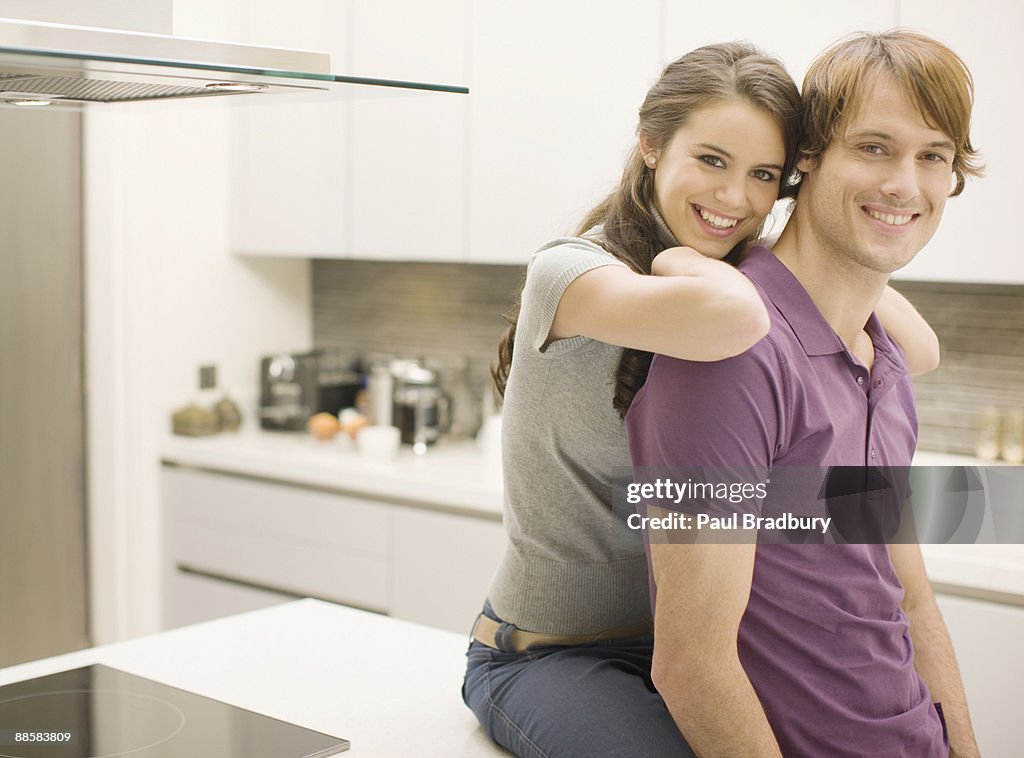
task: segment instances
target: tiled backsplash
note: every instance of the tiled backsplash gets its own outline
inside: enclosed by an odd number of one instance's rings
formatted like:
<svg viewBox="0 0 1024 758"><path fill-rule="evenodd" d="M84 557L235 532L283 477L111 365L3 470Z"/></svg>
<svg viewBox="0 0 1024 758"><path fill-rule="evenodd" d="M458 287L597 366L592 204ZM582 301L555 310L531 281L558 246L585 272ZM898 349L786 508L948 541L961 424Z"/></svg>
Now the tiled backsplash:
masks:
<svg viewBox="0 0 1024 758"><path fill-rule="evenodd" d="M411 357L425 356L449 363L464 355L470 358L474 384L482 390L504 326L501 314L508 309L523 274L522 266L354 261L316 261L314 265L314 343L319 346L336 348L352 354L389 353ZM911 300L936 329L942 346L942 364L938 370L916 380L921 426L920 443L923 449L970 454L973 449L974 424L980 410L990 404L1004 410L1024 406L1024 286L899 282L895 286Z"/></svg>
<svg viewBox="0 0 1024 758"><path fill-rule="evenodd" d="M481 396L488 380L490 363L497 357L497 344L507 325L501 315L509 310L524 273L524 267L475 264L376 262L349 260L316 260L313 269L314 344L318 347L335 348L351 354L387 353L402 357L436 359L450 366L462 356L469 358L473 384Z"/></svg>
<svg viewBox="0 0 1024 758"><path fill-rule="evenodd" d="M972 454L975 424L980 410L990 404L1004 412L1013 408L1024 408L1024 286L909 282L897 282L893 285L914 303L938 334L942 352L941 366L936 370L915 380L920 426L920 448L946 452Z"/></svg>

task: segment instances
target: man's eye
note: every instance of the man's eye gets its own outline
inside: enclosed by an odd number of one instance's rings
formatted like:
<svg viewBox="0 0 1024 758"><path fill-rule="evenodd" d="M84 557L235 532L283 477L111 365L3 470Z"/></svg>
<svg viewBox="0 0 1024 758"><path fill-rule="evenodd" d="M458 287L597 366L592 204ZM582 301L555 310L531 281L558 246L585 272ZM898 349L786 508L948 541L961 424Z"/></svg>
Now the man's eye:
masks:
<svg viewBox="0 0 1024 758"><path fill-rule="evenodd" d="M881 146L873 144L866 145L862 145L860 149L864 152L871 154L880 154L883 152L883 148Z"/></svg>
<svg viewBox="0 0 1024 758"><path fill-rule="evenodd" d="M721 158L713 155L703 155L698 157L700 160L712 166L721 168L725 166L724 160L723 162Z"/></svg>
<svg viewBox="0 0 1024 758"><path fill-rule="evenodd" d="M766 182L770 183L776 181L776 177L774 173L766 170L755 170L750 174L760 181Z"/></svg>
<svg viewBox="0 0 1024 758"><path fill-rule="evenodd" d="M943 154L935 153L927 153L924 157L926 161L936 163L944 163L948 162L947 156Z"/></svg>

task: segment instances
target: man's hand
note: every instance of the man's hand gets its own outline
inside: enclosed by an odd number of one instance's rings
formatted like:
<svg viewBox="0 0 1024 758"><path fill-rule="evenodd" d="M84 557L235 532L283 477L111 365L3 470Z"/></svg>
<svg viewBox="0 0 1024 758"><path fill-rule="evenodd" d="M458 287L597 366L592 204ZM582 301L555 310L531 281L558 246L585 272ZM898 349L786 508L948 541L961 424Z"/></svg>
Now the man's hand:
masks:
<svg viewBox="0 0 1024 758"><path fill-rule="evenodd" d="M941 703L949 737L951 758L977 758L980 754L970 717L965 693L950 637L936 603L918 544L890 544L889 550L893 565L905 591L902 607L908 618L915 657L914 666L929 689L933 701Z"/></svg>

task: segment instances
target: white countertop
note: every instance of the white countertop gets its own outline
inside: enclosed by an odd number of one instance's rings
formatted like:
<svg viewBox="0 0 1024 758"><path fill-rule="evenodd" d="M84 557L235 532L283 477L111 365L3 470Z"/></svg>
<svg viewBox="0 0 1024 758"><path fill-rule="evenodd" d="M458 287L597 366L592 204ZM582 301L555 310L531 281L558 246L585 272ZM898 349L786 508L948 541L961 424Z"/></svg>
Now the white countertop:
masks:
<svg viewBox="0 0 1024 758"><path fill-rule="evenodd" d="M924 544L922 550L930 580L944 590L967 596L1024 604L1024 545L1012 544L984 544L944 545ZM980 467L1009 465L1002 462L993 462L967 456L922 451L918 451L913 462L915 466L969 466Z"/></svg>
<svg viewBox="0 0 1024 758"><path fill-rule="evenodd" d="M385 500L416 503L424 507L461 512L496 520L501 519L502 493L500 463L488 457L472 442L452 443L443 441L419 457L405 446L394 459L383 460L362 456L346 437L323 443L304 433L281 433L252 430L238 434L201 438L167 436L162 446L162 458L165 462L297 484L353 492ZM923 545L923 551L932 581L950 586L1024 597L1024 545ZM971 457L918 450L913 464L928 466L978 466L997 465Z"/></svg>
<svg viewBox="0 0 1024 758"><path fill-rule="evenodd" d="M460 697L467 642L464 636L323 602L308 599L145 637L0 669L0 685L96 663L103 664L351 741L351 749L343 755L389 758L408 756L448 758L509 755L489 741Z"/></svg>
<svg viewBox="0 0 1024 758"><path fill-rule="evenodd" d="M252 431L198 438L167 435L161 446L161 457L164 462L359 494L391 501L419 503L426 507L461 511L495 520L500 520L502 508L502 489L500 461L486 454L473 442L440 442L423 455L415 455L406 445L391 459L376 458L360 454L346 435L323 443L305 433Z"/></svg>

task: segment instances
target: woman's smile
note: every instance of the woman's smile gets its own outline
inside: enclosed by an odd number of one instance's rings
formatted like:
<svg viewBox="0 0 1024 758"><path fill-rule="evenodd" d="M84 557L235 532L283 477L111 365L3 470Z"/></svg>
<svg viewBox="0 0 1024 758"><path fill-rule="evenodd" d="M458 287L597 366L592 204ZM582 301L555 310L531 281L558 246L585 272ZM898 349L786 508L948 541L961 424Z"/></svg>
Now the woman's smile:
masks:
<svg viewBox="0 0 1024 758"><path fill-rule="evenodd" d="M703 226L706 232L717 237L726 238L731 237L740 227L743 218L729 215L695 203L691 203L691 207Z"/></svg>

